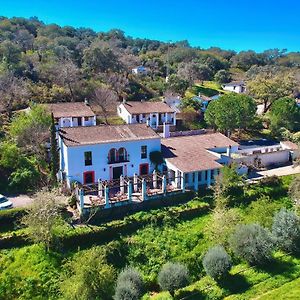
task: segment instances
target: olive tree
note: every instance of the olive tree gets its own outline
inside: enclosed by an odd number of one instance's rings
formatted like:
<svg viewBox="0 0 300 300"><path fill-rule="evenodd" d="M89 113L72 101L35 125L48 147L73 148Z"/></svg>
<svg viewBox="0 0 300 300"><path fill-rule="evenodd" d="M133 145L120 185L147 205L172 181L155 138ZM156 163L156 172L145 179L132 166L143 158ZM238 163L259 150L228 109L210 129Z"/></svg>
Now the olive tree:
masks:
<svg viewBox="0 0 300 300"><path fill-rule="evenodd" d="M141 276L138 271L133 268L129 267L127 267L120 273L118 277L116 286L114 299L117 300L136 300L140 299L143 293L143 282Z"/></svg>
<svg viewBox="0 0 300 300"><path fill-rule="evenodd" d="M222 246L218 245L213 247L208 250L204 257L202 261L204 269L205 269L206 273L214 279L218 280L225 276L230 270L232 266L231 258L230 257Z"/></svg>
<svg viewBox="0 0 300 300"><path fill-rule="evenodd" d="M232 249L235 255L245 260L251 264L263 264L271 259L271 255L274 248L274 241L272 236L270 232L266 229L257 224L248 224L239 226L235 232L231 235L229 242Z"/></svg>
<svg viewBox="0 0 300 300"><path fill-rule="evenodd" d="M273 221L272 229L272 233L275 239L277 247L281 249L288 252L294 252L299 250L300 244L300 219L293 211L289 211L284 208L283 207L280 211L275 214Z"/></svg>
<svg viewBox="0 0 300 300"><path fill-rule="evenodd" d="M162 290L164 290L169 291L171 295L174 295L175 290L183 287L187 285L189 281L189 276L187 268L183 265L179 263L173 263L169 262L164 265L159 273L158 278L158 283Z"/></svg>

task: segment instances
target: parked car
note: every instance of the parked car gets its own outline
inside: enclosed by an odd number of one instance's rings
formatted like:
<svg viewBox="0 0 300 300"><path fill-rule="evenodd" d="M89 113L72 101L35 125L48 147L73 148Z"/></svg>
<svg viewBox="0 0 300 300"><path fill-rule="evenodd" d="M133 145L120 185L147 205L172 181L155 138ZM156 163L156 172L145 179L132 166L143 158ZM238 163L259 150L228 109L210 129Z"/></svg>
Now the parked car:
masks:
<svg viewBox="0 0 300 300"><path fill-rule="evenodd" d="M12 208L13 204L13 203L6 198L6 197L0 194L0 210L4 210L7 209Z"/></svg>

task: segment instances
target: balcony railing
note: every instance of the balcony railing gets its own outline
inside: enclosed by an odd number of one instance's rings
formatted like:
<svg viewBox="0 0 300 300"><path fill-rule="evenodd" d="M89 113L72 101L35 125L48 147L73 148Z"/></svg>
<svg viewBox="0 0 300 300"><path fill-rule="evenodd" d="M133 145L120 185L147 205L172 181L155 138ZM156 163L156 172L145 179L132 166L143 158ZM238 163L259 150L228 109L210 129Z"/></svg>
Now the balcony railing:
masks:
<svg viewBox="0 0 300 300"><path fill-rule="evenodd" d="M107 158L108 162L108 164L114 164L128 162L130 161L129 156L129 154L128 154L124 156L114 157L109 157Z"/></svg>

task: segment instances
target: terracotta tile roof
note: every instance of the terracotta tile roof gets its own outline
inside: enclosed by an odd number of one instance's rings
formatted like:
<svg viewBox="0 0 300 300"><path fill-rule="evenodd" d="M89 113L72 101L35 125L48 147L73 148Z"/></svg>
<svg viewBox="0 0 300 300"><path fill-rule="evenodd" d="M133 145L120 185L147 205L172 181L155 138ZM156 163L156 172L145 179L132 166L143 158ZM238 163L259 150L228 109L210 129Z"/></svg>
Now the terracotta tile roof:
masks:
<svg viewBox="0 0 300 300"><path fill-rule="evenodd" d="M163 102L154 102L146 101L142 102L136 101L128 101L130 102L123 103L123 104L127 111L131 114L141 114L146 113L144 114L151 113L173 113L175 109L173 109Z"/></svg>
<svg viewBox="0 0 300 300"><path fill-rule="evenodd" d="M170 138L162 139L162 150L164 158L170 163L176 167L183 172L192 172L220 168L222 165L217 162L218 157L212 154L207 150L209 149L232 146L238 146L238 144L220 133L213 133L211 134L205 134L190 136L185 136Z"/></svg>
<svg viewBox="0 0 300 300"><path fill-rule="evenodd" d="M290 141L282 141L281 143L288 147L290 150L296 150L300 147L298 145Z"/></svg>
<svg viewBox="0 0 300 300"><path fill-rule="evenodd" d="M61 136L67 146L89 145L96 144L114 142L123 141L140 140L153 139L157 139L161 137L150 127L145 124L130 124L128 125L111 125L113 126L105 125L97 126L83 127L61 128Z"/></svg>
<svg viewBox="0 0 300 300"><path fill-rule="evenodd" d="M46 106L54 116L55 118L70 117L86 117L95 116L95 114L92 110L90 106L87 105L83 102L60 102L62 103L57 103L45 104Z"/></svg>

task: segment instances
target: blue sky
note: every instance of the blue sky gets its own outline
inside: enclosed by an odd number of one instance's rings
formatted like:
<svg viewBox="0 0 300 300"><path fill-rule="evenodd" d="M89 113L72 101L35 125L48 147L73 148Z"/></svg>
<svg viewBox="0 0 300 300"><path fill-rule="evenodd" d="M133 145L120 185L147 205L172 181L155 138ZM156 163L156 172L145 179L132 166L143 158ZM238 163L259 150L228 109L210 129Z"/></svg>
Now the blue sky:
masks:
<svg viewBox="0 0 300 300"><path fill-rule="evenodd" d="M54 23L61 25L69 25L77 27L90 27L97 31L106 31L113 28L120 28L129 36L156 39L165 41L188 40L194 46L199 46L205 48L212 46L218 46L226 49L243 50L253 49L257 51L273 48L286 48L290 51L300 51L300 25L299 20L300 0L182 0L164 0L153 0L149 1L137 0L39 0L0 0L0 15L9 17L16 16L28 17L36 16L47 24Z"/></svg>

